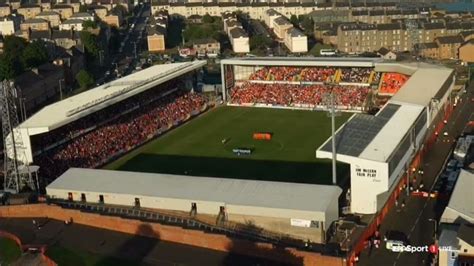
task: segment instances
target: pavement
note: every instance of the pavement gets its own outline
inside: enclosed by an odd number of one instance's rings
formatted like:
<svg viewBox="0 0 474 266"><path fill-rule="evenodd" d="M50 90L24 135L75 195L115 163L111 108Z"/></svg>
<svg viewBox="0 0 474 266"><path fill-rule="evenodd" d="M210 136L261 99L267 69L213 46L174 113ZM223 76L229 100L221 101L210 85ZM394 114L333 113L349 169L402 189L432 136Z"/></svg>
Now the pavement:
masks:
<svg viewBox="0 0 474 266"><path fill-rule="evenodd" d="M112 257L119 258L125 258L132 261L139 261L144 265L161 265L166 266L171 265L175 266L196 265L246 265L250 266L255 265L283 265L273 261L217 251L176 243L164 241L154 238L150 238L116 232L77 224L67 225L60 221L38 218L34 219L41 225L41 229L37 229L33 223L31 218L0 218L0 229L17 235L21 240L23 244L40 245L44 245L51 246L56 245L71 250L77 250L83 252L89 252L104 257L104 259ZM146 223L143 230L146 230ZM151 230L149 234L154 234Z"/></svg>
<svg viewBox="0 0 474 266"><path fill-rule="evenodd" d="M382 236L389 230L399 231L405 234L409 240L409 244L413 246L422 246L434 244L435 227L435 223L429 219L435 219L438 221L448 201L447 199L412 197L405 196L406 205L403 209L400 205L391 209L381 225L380 230ZM463 96L462 101L454 110L444 130L448 132L448 137L442 136L441 131L439 139L434 144L430 150L423 158L423 166L424 174L422 179L426 188L432 188L441 172L443 171L446 160L451 155L451 151L456 142L453 142L463 131L466 127L466 123L474 118L474 105L471 100L474 96L474 82ZM359 255L359 265L374 265L413 266L428 265L432 259L428 252L414 253L399 253L393 252L385 248L385 243L383 240L380 248L367 249Z"/></svg>

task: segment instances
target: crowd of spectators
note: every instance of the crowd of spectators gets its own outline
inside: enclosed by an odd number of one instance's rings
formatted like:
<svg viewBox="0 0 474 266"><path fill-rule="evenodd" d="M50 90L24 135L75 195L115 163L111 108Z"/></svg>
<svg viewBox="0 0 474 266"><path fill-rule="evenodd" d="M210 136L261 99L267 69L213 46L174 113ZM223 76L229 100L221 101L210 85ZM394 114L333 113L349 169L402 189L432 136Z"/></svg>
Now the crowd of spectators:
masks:
<svg viewBox="0 0 474 266"><path fill-rule="evenodd" d="M169 128L190 116L193 112L197 112L205 107L206 101L204 97L200 94L177 90L177 91L157 99L147 99L140 103L140 108L134 108L130 111L118 116L112 113L108 116L115 116L115 119L110 119L105 123L92 130L85 133L41 154L35 158L35 162L41 167L42 173L47 179L53 179L71 167L80 167L91 168L96 167L104 163L112 157L136 147L163 130Z"/></svg>
<svg viewBox="0 0 474 266"><path fill-rule="evenodd" d="M372 68L341 68L341 76L340 80L341 82L360 83L369 83L370 75L373 70Z"/></svg>
<svg viewBox="0 0 474 266"><path fill-rule="evenodd" d="M335 82L336 72L340 69L341 73L340 80L341 82L364 83L369 83L370 76L373 71L373 68L344 68L322 67L275 67L264 67L256 71L250 75L249 80L272 81L295 81L318 82ZM374 75L374 80L375 82L378 76Z"/></svg>
<svg viewBox="0 0 474 266"><path fill-rule="evenodd" d="M379 93L390 95L392 95L398 92L398 91L405 83L409 78L409 76L403 74L397 73L385 73L383 76L380 86L379 91Z"/></svg>
<svg viewBox="0 0 474 266"><path fill-rule="evenodd" d="M248 80L285 81L299 81L322 82L329 82L333 81L334 75L337 69L333 68L303 67L264 67L251 74Z"/></svg>
<svg viewBox="0 0 474 266"><path fill-rule="evenodd" d="M314 107L322 105L324 96L329 93L334 93L336 97L336 104L342 108L348 109L352 109L356 107L362 107L370 90L370 87L352 86L342 86L336 85L332 86L324 85L308 85L304 86L300 85L282 84L266 84L246 82L240 86L233 89L231 93L231 98L230 102L236 104L268 104L282 106L310 106Z"/></svg>

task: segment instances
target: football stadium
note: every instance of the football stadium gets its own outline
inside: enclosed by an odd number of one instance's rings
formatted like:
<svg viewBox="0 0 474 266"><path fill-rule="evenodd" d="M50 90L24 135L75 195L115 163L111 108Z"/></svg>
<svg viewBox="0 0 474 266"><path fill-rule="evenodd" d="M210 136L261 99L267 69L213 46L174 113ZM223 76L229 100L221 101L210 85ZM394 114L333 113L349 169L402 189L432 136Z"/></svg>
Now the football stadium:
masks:
<svg viewBox="0 0 474 266"><path fill-rule="evenodd" d="M224 230L260 241L284 241L289 245L300 245L304 242L323 243L330 237L331 227L341 215L341 206L353 213L372 214L381 210L409 169L410 164L434 133L438 134L436 126L450 112L454 75L451 69L429 64L388 62L372 58L273 58L238 58L221 60L222 90L212 95L199 92L202 68L207 62L199 61L154 66L45 107L16 128L24 152L17 157L26 164L38 166L42 184L51 200L69 207L88 205L113 206L108 212L115 211L117 206L152 210L156 213L177 216ZM337 184L332 184L331 159L333 155L331 121L328 111L333 105L336 110L336 134ZM142 213L153 221L160 221L153 213ZM255 237L255 232L266 237Z"/></svg>

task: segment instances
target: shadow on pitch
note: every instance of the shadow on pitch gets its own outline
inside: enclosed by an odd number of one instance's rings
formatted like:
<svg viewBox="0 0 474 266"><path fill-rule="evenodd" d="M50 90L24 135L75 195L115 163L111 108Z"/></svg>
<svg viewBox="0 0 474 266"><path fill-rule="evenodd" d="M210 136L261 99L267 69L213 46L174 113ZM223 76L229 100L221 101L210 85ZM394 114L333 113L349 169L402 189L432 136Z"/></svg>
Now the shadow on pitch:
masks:
<svg viewBox="0 0 474 266"><path fill-rule="evenodd" d="M120 167L119 170L186 175L231 178L273 181L303 183L316 184L331 184L331 161L319 161L314 163L304 162L294 162L246 159L245 157L232 158L201 157L174 155L150 154L139 154ZM338 164L338 183L341 184L347 177L349 173L349 166L345 164Z"/></svg>

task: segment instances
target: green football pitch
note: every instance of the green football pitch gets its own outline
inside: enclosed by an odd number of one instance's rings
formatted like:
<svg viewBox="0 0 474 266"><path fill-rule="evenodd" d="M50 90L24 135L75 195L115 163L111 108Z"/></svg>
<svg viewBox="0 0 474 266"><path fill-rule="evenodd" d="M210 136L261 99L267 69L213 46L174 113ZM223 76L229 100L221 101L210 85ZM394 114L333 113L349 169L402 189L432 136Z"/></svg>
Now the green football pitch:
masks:
<svg viewBox="0 0 474 266"><path fill-rule="evenodd" d="M104 168L129 171L193 175L203 176L292 182L321 184L330 184L332 179L330 160L315 159L315 150L331 135L331 126L330 119L325 112L274 109L241 107L226 107L215 108L137 149L109 164ZM273 133L271 141L259 140L254 140L252 136L254 132L269 132ZM236 155L231 151L235 148L252 148L252 155ZM346 176L349 170L348 165L338 163L338 178ZM336 118L337 128L344 123L352 114L343 113ZM223 144L224 139L228 140Z"/></svg>

